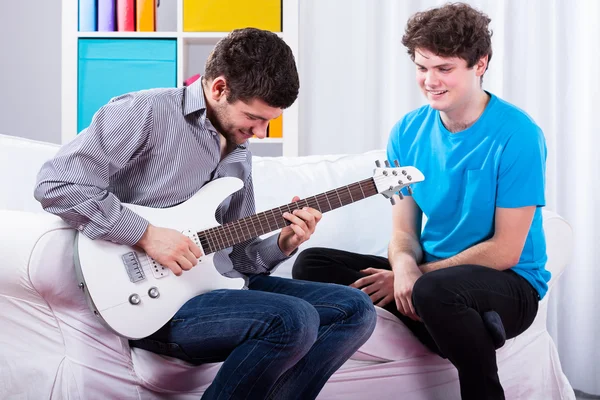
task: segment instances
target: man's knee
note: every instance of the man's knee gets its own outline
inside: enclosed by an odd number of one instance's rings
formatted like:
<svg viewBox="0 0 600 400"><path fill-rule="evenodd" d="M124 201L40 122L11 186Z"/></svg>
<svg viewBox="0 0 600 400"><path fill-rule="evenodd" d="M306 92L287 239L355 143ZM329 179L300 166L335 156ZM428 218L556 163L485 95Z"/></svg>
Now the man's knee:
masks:
<svg viewBox="0 0 600 400"><path fill-rule="evenodd" d="M319 314L313 306L304 300L290 297L288 301L281 301L278 305L278 311L274 318L273 324L275 329L273 331L276 336L280 337L283 342L292 343L300 348L310 349L316 340L320 323L320 319Z"/></svg>
<svg viewBox="0 0 600 400"><path fill-rule="evenodd" d="M356 325L361 331L370 333L374 330L376 322L376 313L375 308L369 296L365 293L357 289L340 285L334 285L332 288L334 296L337 300L335 305L341 312L340 318L342 318L346 324L350 323Z"/></svg>
<svg viewBox="0 0 600 400"><path fill-rule="evenodd" d="M413 305L418 315L422 318L431 318L440 312L444 313L442 305L447 305L455 301L454 296L446 287L447 282L444 276L434 271L423 275L416 281L413 287L412 298Z"/></svg>
<svg viewBox="0 0 600 400"><path fill-rule="evenodd" d="M367 294L357 289L353 290L358 293L359 298L357 301L356 308L355 312L364 330L369 332L369 336L374 331L376 324L377 318L377 314L375 308L371 299Z"/></svg>

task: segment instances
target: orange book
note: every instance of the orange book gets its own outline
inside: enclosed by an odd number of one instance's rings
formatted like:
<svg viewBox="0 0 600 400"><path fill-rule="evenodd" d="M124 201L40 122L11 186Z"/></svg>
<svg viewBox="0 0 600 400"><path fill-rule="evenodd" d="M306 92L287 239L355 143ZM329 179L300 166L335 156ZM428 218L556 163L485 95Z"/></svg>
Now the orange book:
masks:
<svg viewBox="0 0 600 400"><path fill-rule="evenodd" d="M155 0L136 0L136 30L138 31L151 32L155 31L156 21L156 5Z"/></svg>
<svg viewBox="0 0 600 400"><path fill-rule="evenodd" d="M269 126L267 132L267 137L272 138L282 138L283 125L282 120L282 114L281 116L275 119L270 121Z"/></svg>

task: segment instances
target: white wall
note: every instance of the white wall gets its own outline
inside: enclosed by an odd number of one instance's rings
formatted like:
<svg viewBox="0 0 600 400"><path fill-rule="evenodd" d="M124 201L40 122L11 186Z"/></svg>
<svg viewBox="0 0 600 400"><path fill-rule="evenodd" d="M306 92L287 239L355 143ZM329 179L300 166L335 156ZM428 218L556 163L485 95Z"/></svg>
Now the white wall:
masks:
<svg viewBox="0 0 600 400"><path fill-rule="evenodd" d="M60 73L61 55L61 8L59 0L28 0L24 1L10 0L0 0L0 133L56 143L60 143L60 119L61 77Z"/></svg>

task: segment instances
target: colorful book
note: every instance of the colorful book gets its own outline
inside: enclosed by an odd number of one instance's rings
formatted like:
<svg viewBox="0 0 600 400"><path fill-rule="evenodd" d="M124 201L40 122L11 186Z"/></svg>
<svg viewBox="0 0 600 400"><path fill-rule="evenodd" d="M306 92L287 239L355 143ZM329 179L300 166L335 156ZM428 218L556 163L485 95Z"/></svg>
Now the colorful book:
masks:
<svg viewBox="0 0 600 400"><path fill-rule="evenodd" d="M270 121L267 131L267 137L272 138L282 138L283 130L283 125L282 121L283 117L282 115L277 118L273 120Z"/></svg>
<svg viewBox="0 0 600 400"><path fill-rule="evenodd" d="M97 30L97 17L96 0L79 0L79 31L84 32Z"/></svg>
<svg viewBox="0 0 600 400"><path fill-rule="evenodd" d="M117 0L117 31L135 31L135 0Z"/></svg>
<svg viewBox="0 0 600 400"><path fill-rule="evenodd" d="M111 32L116 30L116 5L115 0L97 0L97 19L98 31L107 31Z"/></svg>
<svg viewBox="0 0 600 400"><path fill-rule="evenodd" d="M156 30L156 7L155 0L136 0L136 31L152 32Z"/></svg>

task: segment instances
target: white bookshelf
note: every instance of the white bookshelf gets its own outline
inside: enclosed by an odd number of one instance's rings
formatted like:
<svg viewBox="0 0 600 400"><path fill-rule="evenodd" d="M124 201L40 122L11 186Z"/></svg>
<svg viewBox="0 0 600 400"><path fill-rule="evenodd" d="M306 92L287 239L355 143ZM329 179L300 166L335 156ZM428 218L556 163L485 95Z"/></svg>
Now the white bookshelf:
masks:
<svg viewBox="0 0 600 400"><path fill-rule="evenodd" d="M62 0L62 39L61 108L62 144L72 140L77 134L78 82L78 39L83 38L100 38L175 39L177 43L176 63L177 67L176 80L178 86L183 86L183 81L196 73L200 73L197 69L202 61L209 50L228 32L183 32L183 0L176 0L176 30L149 32L78 32L78 0ZM269 155L298 156L298 121L298 99L292 106L284 111L283 122L283 138L251 139L253 153ZM299 66L298 16L299 12L299 0L282 0L282 32L276 32L290 47ZM265 152L261 151L262 146L270 149Z"/></svg>

